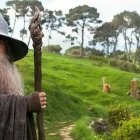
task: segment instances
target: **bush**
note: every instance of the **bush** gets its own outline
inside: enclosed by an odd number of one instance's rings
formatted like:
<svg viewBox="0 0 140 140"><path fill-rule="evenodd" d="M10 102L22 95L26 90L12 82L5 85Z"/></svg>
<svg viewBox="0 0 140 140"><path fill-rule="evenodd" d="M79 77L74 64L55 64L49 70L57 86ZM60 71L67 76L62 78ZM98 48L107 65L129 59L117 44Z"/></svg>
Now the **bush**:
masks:
<svg viewBox="0 0 140 140"><path fill-rule="evenodd" d="M95 61L100 61L106 63L108 63L108 58L101 56L91 55L90 54L89 59L91 59Z"/></svg>
<svg viewBox="0 0 140 140"><path fill-rule="evenodd" d="M127 60L127 55L125 54L121 56L120 60L128 61Z"/></svg>
<svg viewBox="0 0 140 140"><path fill-rule="evenodd" d="M83 48L83 52L84 56L94 55L99 56L104 56L104 52L96 49L95 48L85 47L87 48ZM81 53L81 46L74 46L69 48L65 51L65 55L80 55Z"/></svg>
<svg viewBox="0 0 140 140"><path fill-rule="evenodd" d="M109 61L109 65L115 67L117 67L117 60L115 59L110 59Z"/></svg>
<svg viewBox="0 0 140 140"><path fill-rule="evenodd" d="M137 67L136 66L136 65L132 63L128 63L127 66L128 70L131 72L136 72Z"/></svg>
<svg viewBox="0 0 140 140"><path fill-rule="evenodd" d="M125 52L120 50L116 50L115 52L110 53L109 57L114 57L115 55L115 58L119 58L123 55L124 55Z"/></svg>
<svg viewBox="0 0 140 140"><path fill-rule="evenodd" d="M102 56L102 58L105 54L104 51L98 50L94 48L92 48L92 55L98 56Z"/></svg>
<svg viewBox="0 0 140 140"><path fill-rule="evenodd" d="M80 56L81 52L81 47L79 46L74 46L69 48L65 51L65 55L76 56Z"/></svg>
<svg viewBox="0 0 140 140"><path fill-rule="evenodd" d="M101 136L100 136L96 134L95 133L90 127L90 118L88 117L84 117L79 120L77 122L73 130L72 131L72 135L74 139L75 140L102 140Z"/></svg>
<svg viewBox="0 0 140 140"><path fill-rule="evenodd" d="M112 128L115 129L119 127L120 125L121 127L122 122L130 119L130 114L127 107L120 105L116 106L111 106L108 111L108 121Z"/></svg>
<svg viewBox="0 0 140 140"><path fill-rule="evenodd" d="M140 66L140 54L139 56L140 52L140 48L139 46L136 50L136 55L135 53L136 57L136 60Z"/></svg>
<svg viewBox="0 0 140 140"><path fill-rule="evenodd" d="M130 72L134 72L138 73L140 71L138 67L134 64L123 60L111 59L109 61L109 65L115 67L120 68L122 70Z"/></svg>
<svg viewBox="0 0 140 140"><path fill-rule="evenodd" d="M120 127L112 133L112 139L115 140L139 140L140 138L140 118L132 118L131 120L123 122L122 126Z"/></svg>
<svg viewBox="0 0 140 140"><path fill-rule="evenodd" d="M101 134L108 133L109 131L109 125L107 120L100 118L98 118L92 122L91 125L91 126L96 133Z"/></svg>
<svg viewBox="0 0 140 140"><path fill-rule="evenodd" d="M119 62L118 60L118 67L122 70L130 72L135 72L136 68L136 65L135 64L124 61L120 60Z"/></svg>
<svg viewBox="0 0 140 140"><path fill-rule="evenodd" d="M46 47L43 47L43 51L44 50L48 52L56 53L60 54L60 52L62 49L60 45L50 45Z"/></svg>

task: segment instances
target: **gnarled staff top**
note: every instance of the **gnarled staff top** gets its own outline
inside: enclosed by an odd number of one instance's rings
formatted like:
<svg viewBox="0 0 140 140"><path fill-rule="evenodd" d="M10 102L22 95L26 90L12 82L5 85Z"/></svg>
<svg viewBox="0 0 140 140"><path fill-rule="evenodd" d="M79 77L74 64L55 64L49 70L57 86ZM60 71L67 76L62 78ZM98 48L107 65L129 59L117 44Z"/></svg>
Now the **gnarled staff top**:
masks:
<svg viewBox="0 0 140 140"><path fill-rule="evenodd" d="M35 50L36 48L34 47L38 47L41 48L42 44L42 38L44 35L42 31L41 22L41 16L39 8L36 6L35 7L35 12L34 17L33 17L29 26L30 34L33 41L33 46Z"/></svg>

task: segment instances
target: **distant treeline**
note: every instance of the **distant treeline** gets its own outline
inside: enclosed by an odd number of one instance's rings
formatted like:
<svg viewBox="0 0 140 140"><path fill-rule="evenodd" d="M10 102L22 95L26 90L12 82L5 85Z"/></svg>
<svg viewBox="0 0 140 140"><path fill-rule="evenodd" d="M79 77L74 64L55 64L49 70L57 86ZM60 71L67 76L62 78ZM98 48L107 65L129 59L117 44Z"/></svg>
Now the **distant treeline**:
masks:
<svg viewBox="0 0 140 140"><path fill-rule="evenodd" d="M54 44L56 43L50 42L53 37L52 32L57 32L58 36L60 35L64 37L62 41L70 42L72 48L75 44L79 44L80 48L80 52L77 52L81 57L87 54L89 52L85 51L86 46L84 44L87 33L93 38L88 40L89 46L95 50L97 45L100 46L100 50L99 54L103 54L106 56L113 55L113 57L116 57L116 54L121 46L127 61L131 61L131 58L134 63L140 63L140 54L139 56L140 50L140 14L135 11L124 11L115 15L112 21L107 22L103 22L100 18L100 14L95 7L91 7L87 5L79 6L69 10L68 14L63 14L62 10L53 11L46 8L50 7L44 7L41 1L36 0L32 1L20 0L21 1L10 0L6 2L6 7L0 10L0 11L8 23L9 27L9 32L13 35L18 20L23 18L23 26L20 30L20 36L23 41L27 36L28 30L27 26L30 20L34 13L34 5L38 6L42 14L42 19L41 23L45 26L45 29L48 34L48 43L44 46L49 46L50 44ZM11 9L14 11L15 15L14 19L14 23L11 24L11 17L9 13ZM71 33L69 33L61 27L63 27L71 29ZM132 50L135 50L134 55L132 59ZM30 44L30 38L28 42Z"/></svg>

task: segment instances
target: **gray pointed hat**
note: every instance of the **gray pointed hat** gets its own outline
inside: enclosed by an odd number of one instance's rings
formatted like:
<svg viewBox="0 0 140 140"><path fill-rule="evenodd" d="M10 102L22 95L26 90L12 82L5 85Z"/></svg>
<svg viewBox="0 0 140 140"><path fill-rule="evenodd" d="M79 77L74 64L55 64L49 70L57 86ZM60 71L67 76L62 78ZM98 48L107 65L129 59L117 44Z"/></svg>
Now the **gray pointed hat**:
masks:
<svg viewBox="0 0 140 140"><path fill-rule="evenodd" d="M1 14L0 15L0 36L1 36L7 39L9 43L11 48L9 49L11 49L14 61L20 60L21 59L27 55L28 51L28 46L22 41L12 37L8 35L8 25L7 23Z"/></svg>

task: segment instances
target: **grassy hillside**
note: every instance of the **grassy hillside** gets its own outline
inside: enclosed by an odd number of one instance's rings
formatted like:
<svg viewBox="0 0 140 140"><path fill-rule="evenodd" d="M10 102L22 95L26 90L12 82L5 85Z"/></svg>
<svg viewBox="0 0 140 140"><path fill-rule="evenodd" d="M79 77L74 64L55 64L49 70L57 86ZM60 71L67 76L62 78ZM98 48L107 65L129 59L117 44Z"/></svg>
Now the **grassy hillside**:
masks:
<svg viewBox="0 0 140 140"><path fill-rule="evenodd" d="M46 110L44 115L46 123L46 133L57 131L63 125L58 122L66 122L73 121L77 120L84 115L89 116L87 115L96 116L105 116L107 108L112 104L120 104L129 105L135 113L140 113L140 102L133 99L126 94L130 88L130 83L131 79L135 77L140 78L140 76L137 74L125 72L115 68L110 67L106 65L102 66L103 67L96 66L94 61L85 59L76 58L72 58L67 56L63 56L55 54L49 54L43 51L42 66L43 77L42 81L43 89L47 94L48 98L48 106ZM22 60L16 63L18 66L23 76L25 83L26 94L29 94L34 91L34 84L33 80L34 75L33 73L34 69L33 64L33 53L31 50L28 55ZM102 92L102 79L103 75L107 77L107 81L111 84L111 93L107 94ZM59 137L55 138L53 136L47 139L56 139L54 140L60 139ZM88 111L90 107L90 112Z"/></svg>

